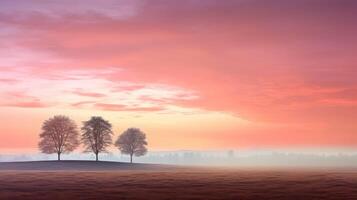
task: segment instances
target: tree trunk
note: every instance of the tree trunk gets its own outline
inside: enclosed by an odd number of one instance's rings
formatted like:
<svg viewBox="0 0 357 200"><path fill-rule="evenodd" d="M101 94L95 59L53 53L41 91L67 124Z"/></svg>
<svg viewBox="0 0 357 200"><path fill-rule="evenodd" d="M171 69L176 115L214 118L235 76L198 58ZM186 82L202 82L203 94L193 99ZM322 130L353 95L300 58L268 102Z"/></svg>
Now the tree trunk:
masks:
<svg viewBox="0 0 357 200"><path fill-rule="evenodd" d="M131 153L130 155L130 163L132 163L132 159L133 155Z"/></svg>
<svg viewBox="0 0 357 200"><path fill-rule="evenodd" d="M58 161L62 160L60 158L60 154L62 153L58 153Z"/></svg>
<svg viewBox="0 0 357 200"><path fill-rule="evenodd" d="M98 153L96 153L96 161L98 161Z"/></svg>

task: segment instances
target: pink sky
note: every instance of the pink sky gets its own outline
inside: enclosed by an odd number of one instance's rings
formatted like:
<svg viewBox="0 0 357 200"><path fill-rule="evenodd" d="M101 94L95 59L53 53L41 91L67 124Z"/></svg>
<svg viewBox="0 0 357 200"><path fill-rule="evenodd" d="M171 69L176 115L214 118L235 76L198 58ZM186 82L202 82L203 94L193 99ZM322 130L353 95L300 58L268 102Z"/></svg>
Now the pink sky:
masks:
<svg viewBox="0 0 357 200"><path fill-rule="evenodd" d="M0 5L0 73L0 149L36 149L41 123L46 119L57 114L65 114L80 123L93 115L100 115L112 122L116 137L124 130L133 126L143 129L148 134L149 148L156 150L196 149L320 147L357 147L357 24L357 2L350 0L204 0L172 0L166 1L154 0L56 0L52 1L28 0L1 0Z"/></svg>

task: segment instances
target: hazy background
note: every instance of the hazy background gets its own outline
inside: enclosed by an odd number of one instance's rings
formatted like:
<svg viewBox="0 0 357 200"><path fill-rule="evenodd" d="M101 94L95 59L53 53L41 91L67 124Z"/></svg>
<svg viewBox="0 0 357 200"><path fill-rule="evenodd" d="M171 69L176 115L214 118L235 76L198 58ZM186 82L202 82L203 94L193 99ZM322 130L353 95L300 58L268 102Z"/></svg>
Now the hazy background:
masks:
<svg viewBox="0 0 357 200"><path fill-rule="evenodd" d="M289 150L285 149L277 150L270 150L266 149L257 151L249 150L241 151L237 150L203 151L191 151L187 150L175 151L159 151L149 152L145 157L135 157L133 161L140 163L152 163L163 164L184 165L207 166L220 166L243 167L329 167L357 167L357 151L352 149L328 149L320 150L306 149L302 151L296 150ZM19 154L14 153L10 154L0 154L0 161L24 161L47 160L56 160L58 156L37 153L29 154ZM112 161L129 162L129 156L120 154L119 152L100 154L100 160L105 161ZM63 160L95 160L95 155L77 152L75 153L62 155Z"/></svg>

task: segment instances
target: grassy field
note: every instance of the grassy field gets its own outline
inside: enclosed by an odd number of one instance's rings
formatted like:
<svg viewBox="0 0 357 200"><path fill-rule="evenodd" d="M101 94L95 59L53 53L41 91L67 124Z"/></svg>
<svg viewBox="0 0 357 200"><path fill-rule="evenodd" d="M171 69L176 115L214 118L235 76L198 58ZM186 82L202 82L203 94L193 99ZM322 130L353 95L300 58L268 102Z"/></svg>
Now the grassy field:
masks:
<svg viewBox="0 0 357 200"><path fill-rule="evenodd" d="M283 170L273 169L269 170L225 169L189 168L164 168L157 170L144 170L139 168L135 170L83 171L58 171L18 170L14 171L0 170L0 199L67 199L186 199L228 199L251 200L304 200L315 199L332 200L357 199L357 171L339 170Z"/></svg>

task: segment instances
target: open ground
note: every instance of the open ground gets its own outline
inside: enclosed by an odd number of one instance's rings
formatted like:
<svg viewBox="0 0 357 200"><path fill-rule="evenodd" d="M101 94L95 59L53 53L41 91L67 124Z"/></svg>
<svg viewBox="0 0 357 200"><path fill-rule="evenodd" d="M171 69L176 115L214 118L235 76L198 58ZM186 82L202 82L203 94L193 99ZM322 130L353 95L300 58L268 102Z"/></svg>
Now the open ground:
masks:
<svg viewBox="0 0 357 200"><path fill-rule="evenodd" d="M250 169L218 168L181 167L157 165L128 164L109 162L65 161L58 162L0 163L0 199L90 199L214 199L267 200L271 199L278 200L300 200L319 199L330 200L357 199L357 170L339 169ZM56 169L57 164L61 170Z"/></svg>

